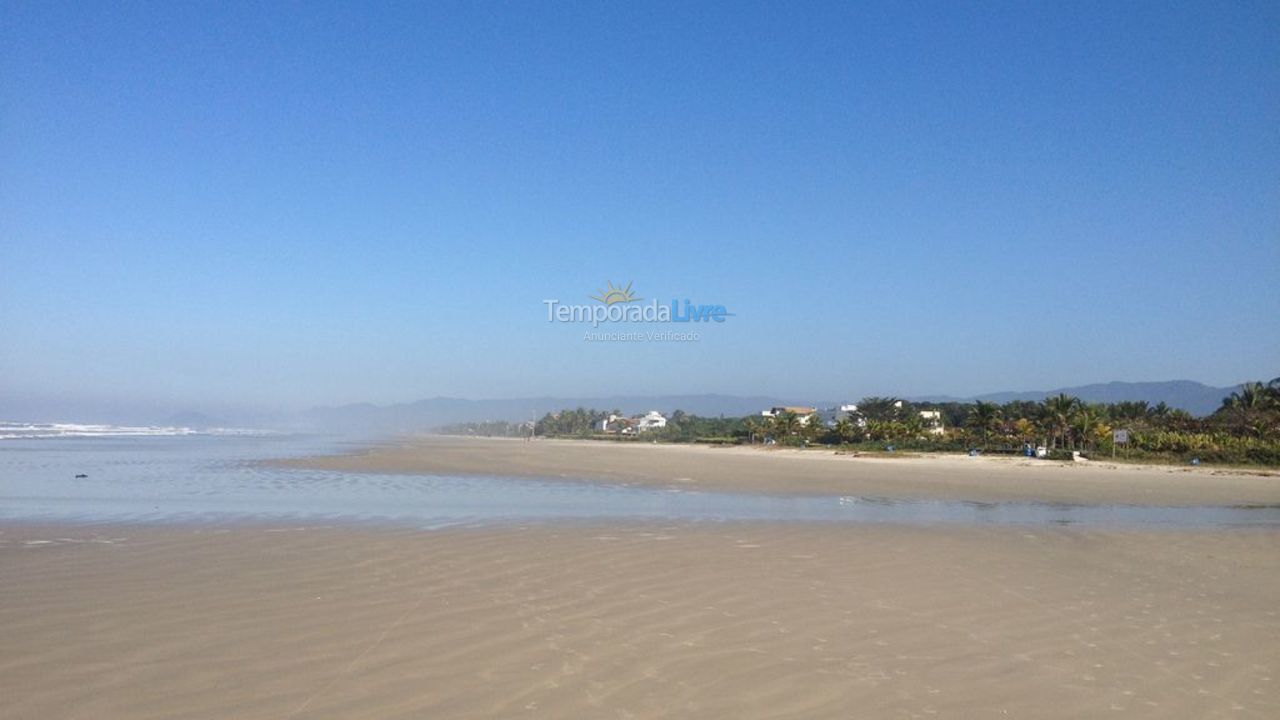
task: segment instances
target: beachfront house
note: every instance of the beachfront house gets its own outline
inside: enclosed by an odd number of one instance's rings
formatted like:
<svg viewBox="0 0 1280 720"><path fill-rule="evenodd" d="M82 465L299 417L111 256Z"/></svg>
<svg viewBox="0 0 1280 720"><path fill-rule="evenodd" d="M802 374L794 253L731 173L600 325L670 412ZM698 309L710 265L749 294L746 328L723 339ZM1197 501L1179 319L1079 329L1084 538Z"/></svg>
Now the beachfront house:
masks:
<svg viewBox="0 0 1280 720"><path fill-rule="evenodd" d="M652 430L665 428L667 424L667 418L654 409L644 415L636 418L636 427L641 432Z"/></svg>
<svg viewBox="0 0 1280 720"><path fill-rule="evenodd" d="M918 412L923 421L927 432L934 435L942 435L946 432L943 423L941 411L935 410L923 410Z"/></svg>
<svg viewBox="0 0 1280 720"><path fill-rule="evenodd" d="M613 434L621 434L628 435L636 432L636 423L633 419L615 414L610 414L608 417L602 420L599 428L601 432Z"/></svg>
<svg viewBox="0 0 1280 720"><path fill-rule="evenodd" d="M627 417L615 414L611 414L600 422L599 430L604 433L629 435L636 433L665 428L667 424L667 418L657 411L653 410L643 415L631 417Z"/></svg>

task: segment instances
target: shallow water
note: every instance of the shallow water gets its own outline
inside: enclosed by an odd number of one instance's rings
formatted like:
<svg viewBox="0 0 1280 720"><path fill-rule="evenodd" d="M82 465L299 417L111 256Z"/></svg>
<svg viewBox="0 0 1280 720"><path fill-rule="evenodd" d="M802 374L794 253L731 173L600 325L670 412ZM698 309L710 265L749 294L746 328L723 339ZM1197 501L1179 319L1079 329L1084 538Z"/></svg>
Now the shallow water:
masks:
<svg viewBox="0 0 1280 720"><path fill-rule="evenodd" d="M1266 527L1280 529L1280 508L1104 506L904 500L871 497L775 496L680 490L599 483L508 478L346 473L269 467L257 460L344 451L354 446L332 438L308 436L182 436L25 438L0 441L0 519L63 522L174 523L272 520L383 522L424 528L507 522L614 519L708 521L756 520L843 523L1065 525L1186 529Z"/></svg>

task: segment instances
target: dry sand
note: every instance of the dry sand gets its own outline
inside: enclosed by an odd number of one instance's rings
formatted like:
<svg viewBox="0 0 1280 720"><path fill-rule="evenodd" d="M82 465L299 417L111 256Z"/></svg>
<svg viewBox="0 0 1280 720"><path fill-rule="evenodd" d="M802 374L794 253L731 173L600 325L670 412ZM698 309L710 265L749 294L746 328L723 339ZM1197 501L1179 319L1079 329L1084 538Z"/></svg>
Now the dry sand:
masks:
<svg viewBox="0 0 1280 720"><path fill-rule="evenodd" d="M1062 463L1026 459L932 455L891 457L838 455L824 450L767 450L758 448L554 440L527 442L519 440L430 436L347 455L288 461L289 465L361 472L506 475L582 479L748 492L826 494L987 501L1034 501L1100 504L1191 505L1280 504L1280 476L1273 471L1252 472L1188 467L1122 465L1103 462Z"/></svg>
<svg viewBox="0 0 1280 720"><path fill-rule="evenodd" d="M125 718L686 718L1009 717L1280 718L1280 537L1275 532L1171 533L1080 532L1065 529L852 527L737 524L574 526L420 532L361 529L53 527L9 524L0 531L0 719Z"/></svg>

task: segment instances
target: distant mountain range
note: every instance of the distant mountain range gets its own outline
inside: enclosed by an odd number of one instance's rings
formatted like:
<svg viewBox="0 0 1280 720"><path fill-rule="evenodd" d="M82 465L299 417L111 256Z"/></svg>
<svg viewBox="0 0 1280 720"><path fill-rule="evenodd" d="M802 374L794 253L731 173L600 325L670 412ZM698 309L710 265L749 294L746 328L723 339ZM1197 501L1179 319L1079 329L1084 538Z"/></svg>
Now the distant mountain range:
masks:
<svg viewBox="0 0 1280 720"><path fill-rule="evenodd" d="M1162 402L1173 408L1179 408L1198 416L1210 414L1220 406L1223 398L1237 390L1239 386L1215 387L1192 381L1177 380L1162 382L1111 382L1061 388L1044 391L1005 391L963 398L944 396L927 396L910 399L918 401L947 402L973 402L977 400L998 403L1003 403L1016 400L1037 401L1062 393L1090 402L1146 401L1153 405Z"/></svg>
<svg viewBox="0 0 1280 720"><path fill-rule="evenodd" d="M287 424L298 428L358 429L374 433L420 431L452 423L498 420L519 421L540 417L547 412L578 407L620 411L629 415L653 409L668 413L677 409L703 416L742 416L780 405L805 405L829 407L845 402L856 402L858 398L816 402L810 399L704 394L690 395L576 397L550 397L480 400L440 397L387 406L364 404L314 408L291 418ZM992 393L970 397L936 396L911 397L911 401L954 402L971 402L978 400L1001 403L1016 400L1039 401L1048 396L1064 393L1092 402L1146 401L1152 404L1162 402L1197 415L1207 415L1220 406L1222 399L1239 387L1213 387L1191 381L1130 383L1114 382L1036 391L1015 391Z"/></svg>
<svg viewBox="0 0 1280 720"><path fill-rule="evenodd" d="M523 421L565 408L617 409L629 415L655 409L667 414L677 409L696 415L736 417L755 413L780 404L830 407L860 399L856 397L819 400L804 397L736 396L717 394L685 395L643 395L472 400L442 396L394 405L357 404L316 408L286 415L219 412L212 416L196 412L175 413L144 407L111 408L73 402L65 398L46 400L0 395L0 420L58 422L97 422L121 424L159 424L196 428L241 427L340 432L346 434L380 435L431 430L452 423L494 420ZM955 402L1029 400L1036 401L1061 392L1092 402L1144 401L1154 404L1162 402L1200 416L1212 413L1237 386L1213 387L1190 381L1128 383L1116 382L1035 391L999 392L969 397L935 396L908 397L913 401Z"/></svg>

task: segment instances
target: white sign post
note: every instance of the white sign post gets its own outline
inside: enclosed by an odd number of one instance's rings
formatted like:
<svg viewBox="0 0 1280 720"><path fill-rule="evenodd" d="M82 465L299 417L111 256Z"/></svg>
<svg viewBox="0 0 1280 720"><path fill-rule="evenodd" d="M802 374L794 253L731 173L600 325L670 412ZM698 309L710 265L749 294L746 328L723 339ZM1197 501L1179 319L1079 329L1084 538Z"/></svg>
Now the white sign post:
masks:
<svg viewBox="0 0 1280 720"><path fill-rule="evenodd" d="M1126 429L1118 429L1113 431L1113 459L1115 458L1116 446L1121 445L1127 445L1129 441L1129 431Z"/></svg>

